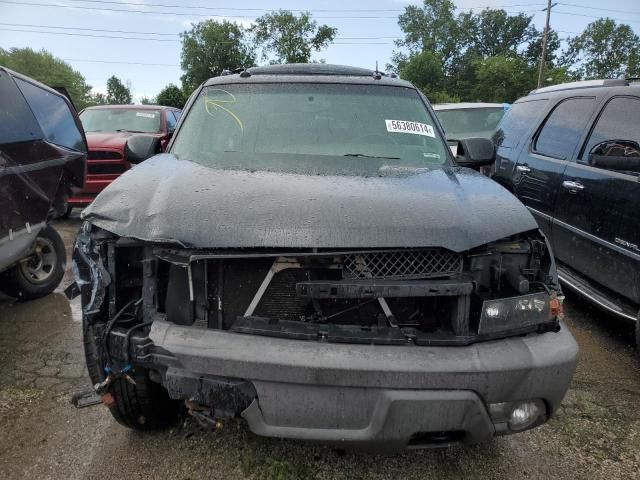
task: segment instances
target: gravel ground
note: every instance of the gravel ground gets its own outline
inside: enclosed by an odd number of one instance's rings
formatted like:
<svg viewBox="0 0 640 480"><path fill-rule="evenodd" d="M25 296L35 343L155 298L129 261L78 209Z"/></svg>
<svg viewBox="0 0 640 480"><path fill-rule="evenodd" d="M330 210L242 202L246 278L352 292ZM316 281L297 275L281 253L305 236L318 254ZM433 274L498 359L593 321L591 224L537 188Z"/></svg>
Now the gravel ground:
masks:
<svg viewBox="0 0 640 480"><path fill-rule="evenodd" d="M635 353L632 328L594 309L578 298L569 295L566 304L566 322L580 345L580 360L570 391L556 417L540 428L514 436L498 438L486 445L435 450L411 451L391 457L344 452L318 445L260 438L251 434L241 422L228 422L220 432L201 431L190 419L170 430L143 434L125 429L116 423L102 405L76 410L70 403L70 394L89 387L82 351L78 300L69 303L60 291L72 280L68 272L59 291L43 299L22 304L0 298L0 470L2 478L75 479L107 478L238 479L242 478L271 479L309 478L313 479L460 478L640 478L640 364ZM69 247L79 224L77 218L56 225Z"/></svg>

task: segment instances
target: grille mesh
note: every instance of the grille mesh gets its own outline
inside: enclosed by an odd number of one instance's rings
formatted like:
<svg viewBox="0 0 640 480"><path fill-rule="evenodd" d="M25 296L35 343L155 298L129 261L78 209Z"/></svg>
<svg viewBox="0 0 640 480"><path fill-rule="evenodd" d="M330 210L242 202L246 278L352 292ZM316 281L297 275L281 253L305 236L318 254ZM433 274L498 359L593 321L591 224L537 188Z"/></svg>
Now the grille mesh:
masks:
<svg viewBox="0 0 640 480"><path fill-rule="evenodd" d="M359 254L345 255L343 259L343 277L347 279L363 279L367 278L390 279L415 279L451 275L462 272L462 256L454 252L438 248L424 250L385 252L374 252Z"/></svg>

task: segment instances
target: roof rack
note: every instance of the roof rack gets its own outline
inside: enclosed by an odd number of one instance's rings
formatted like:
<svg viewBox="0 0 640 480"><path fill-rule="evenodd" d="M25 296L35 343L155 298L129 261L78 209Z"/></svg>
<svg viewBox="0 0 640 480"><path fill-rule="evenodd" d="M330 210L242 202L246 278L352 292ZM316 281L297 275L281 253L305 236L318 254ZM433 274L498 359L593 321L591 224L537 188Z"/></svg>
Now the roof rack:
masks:
<svg viewBox="0 0 640 480"><path fill-rule="evenodd" d="M307 64L289 64L269 65L249 68L247 71L252 75L329 75L352 76L371 76L375 73L369 69L354 67L317 63L309 63Z"/></svg>
<svg viewBox="0 0 640 480"><path fill-rule="evenodd" d="M629 82L628 79L603 79L601 80L590 80L571 82L535 89L529 92L529 95L532 95L544 93L551 93L566 90L587 88L608 87L628 86Z"/></svg>

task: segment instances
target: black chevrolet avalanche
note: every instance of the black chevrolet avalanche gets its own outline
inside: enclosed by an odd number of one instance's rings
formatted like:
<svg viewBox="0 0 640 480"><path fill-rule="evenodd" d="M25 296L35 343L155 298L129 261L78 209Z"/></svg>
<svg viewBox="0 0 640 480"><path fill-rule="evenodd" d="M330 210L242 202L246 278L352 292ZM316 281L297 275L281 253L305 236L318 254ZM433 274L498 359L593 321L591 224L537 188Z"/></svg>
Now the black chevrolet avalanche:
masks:
<svg viewBox="0 0 640 480"><path fill-rule="evenodd" d="M577 344L561 320L562 297L551 250L531 214L513 195L484 175L459 164L478 165L495 160L491 139L461 140L460 157L454 159L430 104L410 83L369 70L318 64L257 67L208 80L191 96L167 152L150 158L118 178L83 212L84 224L75 244L74 263L81 292L87 365L97 390L119 423L138 429L158 428L172 421L183 408L201 422L213 426L233 417L243 417L252 431L260 435L390 450L478 442L536 427L550 418L568 389L576 362ZM131 151L149 152L148 144L131 142Z"/></svg>
<svg viewBox="0 0 640 480"><path fill-rule="evenodd" d="M640 87L623 80L597 80L571 83L538 89L516 102L503 119L494 137L497 149L494 179L504 185L520 199L534 216L551 245L558 264L558 276L562 283L611 313L636 324L637 342L640 346L640 325L638 318L640 303Z"/></svg>

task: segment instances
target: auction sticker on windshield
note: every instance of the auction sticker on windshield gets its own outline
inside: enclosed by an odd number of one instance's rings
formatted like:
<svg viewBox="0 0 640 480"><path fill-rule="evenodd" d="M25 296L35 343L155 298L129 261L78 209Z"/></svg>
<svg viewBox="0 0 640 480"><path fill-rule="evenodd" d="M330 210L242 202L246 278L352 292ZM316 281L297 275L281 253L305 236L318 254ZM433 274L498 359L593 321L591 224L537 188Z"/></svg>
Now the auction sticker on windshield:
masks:
<svg viewBox="0 0 640 480"><path fill-rule="evenodd" d="M417 134L418 135L429 136L435 138L434 130L432 126L427 124L416 122L397 120L392 120L386 119L386 128L388 132L399 133Z"/></svg>

